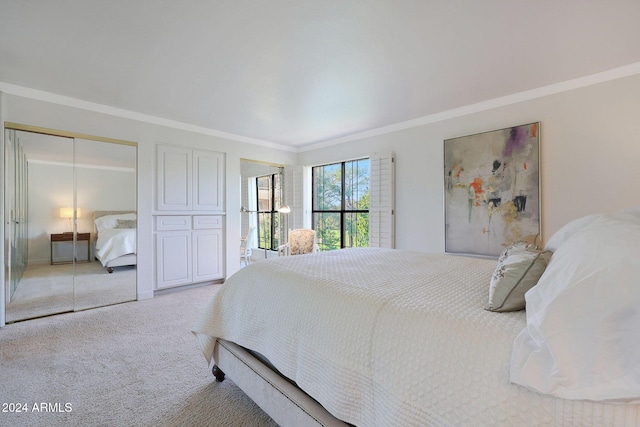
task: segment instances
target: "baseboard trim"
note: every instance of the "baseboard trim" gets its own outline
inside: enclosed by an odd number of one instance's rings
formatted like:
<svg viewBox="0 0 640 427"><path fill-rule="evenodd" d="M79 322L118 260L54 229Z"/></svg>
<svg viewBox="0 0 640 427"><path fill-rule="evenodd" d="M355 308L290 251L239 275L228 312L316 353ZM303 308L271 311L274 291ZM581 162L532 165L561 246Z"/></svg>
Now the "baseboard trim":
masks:
<svg viewBox="0 0 640 427"><path fill-rule="evenodd" d="M219 284L223 283L223 279L211 281L178 286L162 289L157 289L152 292L153 296L157 296L180 291L197 288L210 285Z"/></svg>
<svg viewBox="0 0 640 427"><path fill-rule="evenodd" d="M137 301L149 299L153 298L154 294L154 292L152 291L147 291L145 292L138 292L137 295Z"/></svg>

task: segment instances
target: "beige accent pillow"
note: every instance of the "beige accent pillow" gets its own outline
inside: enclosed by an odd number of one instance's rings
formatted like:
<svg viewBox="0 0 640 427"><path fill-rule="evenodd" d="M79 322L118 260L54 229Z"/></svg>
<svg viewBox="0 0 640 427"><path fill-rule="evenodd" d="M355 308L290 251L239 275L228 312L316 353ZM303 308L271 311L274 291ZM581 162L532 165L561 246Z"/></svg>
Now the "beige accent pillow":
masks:
<svg viewBox="0 0 640 427"><path fill-rule="evenodd" d="M517 311L525 308L525 293L535 285L545 270L551 256L551 251L541 250L535 245L521 241L517 241L504 250L499 259L490 283L489 301L485 309L490 311L499 312Z"/></svg>
<svg viewBox="0 0 640 427"><path fill-rule="evenodd" d="M120 229L131 229L136 228L137 220L129 220L117 219L117 224L115 228Z"/></svg>

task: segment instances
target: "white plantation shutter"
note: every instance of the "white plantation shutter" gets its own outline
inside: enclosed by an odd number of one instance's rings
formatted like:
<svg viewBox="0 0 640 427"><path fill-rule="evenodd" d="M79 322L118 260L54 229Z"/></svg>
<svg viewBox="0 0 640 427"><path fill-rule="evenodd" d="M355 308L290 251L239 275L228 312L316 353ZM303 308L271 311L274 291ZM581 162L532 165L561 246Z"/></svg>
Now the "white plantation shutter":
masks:
<svg viewBox="0 0 640 427"><path fill-rule="evenodd" d="M370 156L370 180L369 184L370 194L369 223L369 247L395 248L395 198L394 194L395 180L395 158L392 152L374 153Z"/></svg>
<svg viewBox="0 0 640 427"><path fill-rule="evenodd" d="M304 208L303 204L304 196L303 186L304 182L303 176L304 172L303 166L286 166L284 169L284 202L290 207L291 211L288 215L288 228L290 229L303 228L303 222Z"/></svg>

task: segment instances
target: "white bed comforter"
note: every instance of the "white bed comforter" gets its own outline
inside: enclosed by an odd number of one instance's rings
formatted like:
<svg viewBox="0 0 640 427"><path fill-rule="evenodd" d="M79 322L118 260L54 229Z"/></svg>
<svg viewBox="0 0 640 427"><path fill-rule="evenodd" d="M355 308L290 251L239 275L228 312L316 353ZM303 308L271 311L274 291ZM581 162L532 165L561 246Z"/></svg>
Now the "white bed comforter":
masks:
<svg viewBox="0 0 640 427"><path fill-rule="evenodd" d="M210 303L193 330L205 357L210 361L216 336L262 353L281 371L338 418L358 426L468 425L473 426L502 425L506 426L599 425L604 421L622 425L636 425L640 420L638 408L564 400L537 393L509 382L509 363L513 339L525 326L525 312L499 313L484 311L490 278L496 264L493 260L447 255L433 255L386 249L348 249L337 251L280 258L254 263L230 277Z"/></svg>
<svg viewBox="0 0 640 427"><path fill-rule="evenodd" d="M100 232L96 244L96 256L104 267L110 261L123 255L136 253L136 229L114 229L106 229Z"/></svg>

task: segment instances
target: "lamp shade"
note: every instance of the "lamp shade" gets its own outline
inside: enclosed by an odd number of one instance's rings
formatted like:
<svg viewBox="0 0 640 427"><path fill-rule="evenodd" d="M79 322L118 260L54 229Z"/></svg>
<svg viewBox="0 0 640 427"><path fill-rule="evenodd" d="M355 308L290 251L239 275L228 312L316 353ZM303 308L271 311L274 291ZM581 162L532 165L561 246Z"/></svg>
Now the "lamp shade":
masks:
<svg viewBox="0 0 640 427"><path fill-rule="evenodd" d="M287 214L291 212L290 207L287 205L282 205L278 210L279 213L282 213Z"/></svg>
<svg viewBox="0 0 640 427"><path fill-rule="evenodd" d="M73 208L63 207L59 209L59 214L60 218L73 218L74 216L74 212ZM81 217L81 209L79 208L77 209L76 210L76 217L79 218Z"/></svg>
<svg viewBox="0 0 640 427"><path fill-rule="evenodd" d="M60 218L72 218L73 216L73 209L71 208L66 208L62 207L64 208L60 208Z"/></svg>

